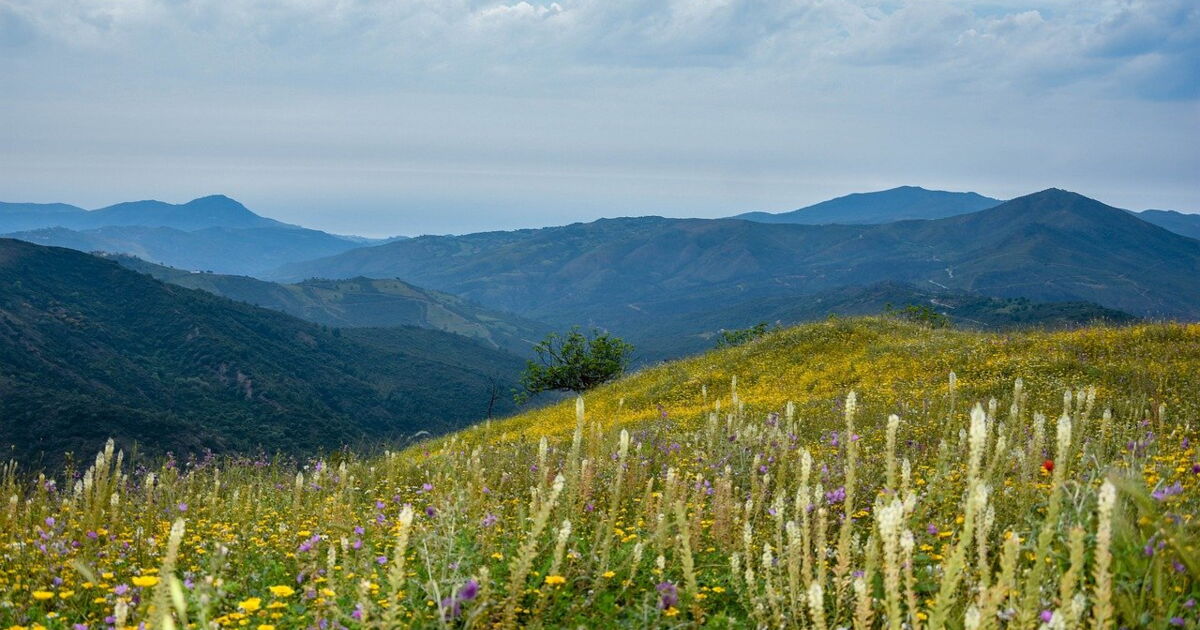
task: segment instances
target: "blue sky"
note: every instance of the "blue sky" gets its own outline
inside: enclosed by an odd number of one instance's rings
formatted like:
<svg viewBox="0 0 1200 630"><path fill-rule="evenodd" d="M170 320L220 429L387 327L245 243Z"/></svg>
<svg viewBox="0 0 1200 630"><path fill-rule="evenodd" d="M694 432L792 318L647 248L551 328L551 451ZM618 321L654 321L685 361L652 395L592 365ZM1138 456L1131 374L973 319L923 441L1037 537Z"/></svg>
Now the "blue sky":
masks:
<svg viewBox="0 0 1200 630"><path fill-rule="evenodd" d="M460 232L565 223L617 215L723 216L749 210L784 211L837 195L907 184L1009 197L1053 186L1072 189L1120 207L1200 210L1200 5L1193 0L895 1L795 0L561 0L557 2L425 0L0 0L0 200L69 202L90 207L142 197L178 201L217 192L236 197L263 214L329 230L373 235Z"/></svg>

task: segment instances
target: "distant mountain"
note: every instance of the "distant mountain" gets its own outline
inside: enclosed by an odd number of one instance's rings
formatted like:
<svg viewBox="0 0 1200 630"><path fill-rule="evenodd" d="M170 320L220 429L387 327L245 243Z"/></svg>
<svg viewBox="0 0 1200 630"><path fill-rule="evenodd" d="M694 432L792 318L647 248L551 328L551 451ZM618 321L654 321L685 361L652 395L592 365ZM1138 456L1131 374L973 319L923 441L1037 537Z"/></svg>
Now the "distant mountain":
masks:
<svg viewBox="0 0 1200 630"><path fill-rule="evenodd" d="M414 286L396 279L370 279L361 277L344 280L309 280L296 284L278 284L249 277L184 271L147 262L133 256L119 255L112 258L124 266L173 284L203 290L235 300L283 312L315 323L338 327L375 327L416 326L441 330L469 337L518 355L528 355L533 345L549 331L548 326L507 313L487 309L455 296Z"/></svg>
<svg viewBox="0 0 1200 630"><path fill-rule="evenodd" d="M44 245L70 248L86 252L99 251L128 254L174 267L236 274L257 275L291 262L332 255L360 247L360 243L320 231L291 227L267 227L245 228L212 227L189 231L168 227L114 226L79 231L65 228L48 228L0 235Z"/></svg>
<svg viewBox="0 0 1200 630"><path fill-rule="evenodd" d="M257 215L239 202L223 195L211 195L180 204L151 201L126 202L91 211L64 204L0 203L0 235L45 245L66 247L83 251L103 251L135 255L145 259L181 268L253 275L265 272L287 263L332 255L368 244L380 244L391 240L334 235L284 223Z"/></svg>
<svg viewBox="0 0 1200 630"><path fill-rule="evenodd" d="M58 227L80 230L118 226L165 227L188 231L217 227L235 228L296 227L255 214L239 202L223 195L214 195L195 199L183 204L173 204L152 200L125 202L90 211L66 204L27 204L0 203L0 233Z"/></svg>
<svg viewBox="0 0 1200 630"><path fill-rule="evenodd" d="M1135 213L1139 218L1175 233L1195 239L1200 239L1200 214L1191 214L1168 210L1155 210L1151 209Z"/></svg>
<svg viewBox="0 0 1200 630"><path fill-rule="evenodd" d="M651 361L688 355L712 348L719 331L746 328L761 323L785 326L822 319L832 315L845 316L878 315L890 306L898 310L910 305L926 306L946 316L958 327L982 330L1010 330L1026 328L1056 329L1073 328L1093 323L1125 324L1139 321L1135 316L1087 302L1038 302L1023 298L999 298L939 288L930 284L923 288L900 282L885 282L865 287L845 287L810 295L782 295L750 299L732 306L670 319L633 331L630 337L642 358Z"/></svg>
<svg viewBox="0 0 1200 630"><path fill-rule="evenodd" d="M1002 201L970 192L953 192L929 190L920 187L903 186L883 191L851 194L792 211L780 213L752 212L741 214L731 218L767 223L784 223L813 225L836 224L879 224L911 219L939 219L979 211L999 205Z"/></svg>
<svg viewBox="0 0 1200 630"><path fill-rule="evenodd" d="M259 447L301 454L352 444L376 444L424 430L436 432L455 428L492 413L501 414L513 409L507 393L523 363L518 358L452 334L416 328L364 329L347 335L279 313L161 282L92 255L0 238L0 442L21 460L36 460L38 454L91 453L110 435L127 444L137 440L145 451L194 452L200 449L251 451Z"/></svg>
<svg viewBox="0 0 1200 630"><path fill-rule="evenodd" d="M605 220L546 229L416 238L283 267L276 277L397 277L419 285L464 296L483 305L555 324L592 323L612 327L643 327L666 317L698 313L760 297L818 293L842 287L897 281L1004 297L1021 297L1042 301L1088 301L1143 317L1200 318L1200 242L1169 232L1110 206L1067 191L1049 189L973 213L943 219L870 225L772 225L740 220L667 219L656 217Z"/></svg>

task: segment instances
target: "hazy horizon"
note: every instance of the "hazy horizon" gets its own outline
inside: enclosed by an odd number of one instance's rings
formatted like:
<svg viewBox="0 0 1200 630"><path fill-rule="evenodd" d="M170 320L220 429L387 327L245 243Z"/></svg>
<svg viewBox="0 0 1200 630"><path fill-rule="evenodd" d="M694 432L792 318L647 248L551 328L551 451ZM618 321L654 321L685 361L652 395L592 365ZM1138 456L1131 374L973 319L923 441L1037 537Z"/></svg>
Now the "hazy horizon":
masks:
<svg viewBox="0 0 1200 630"><path fill-rule="evenodd" d="M820 1L678 0L652 4L620 0L564 0L556 2L314 0L308 3L195 0L87 0L61 6L28 0L0 4L0 122L0 200L64 202L91 208L149 197L177 203L208 194L228 194L264 216L333 232L378 236L536 227L626 215L717 217L755 210L781 212L853 192L912 185L1010 198L1050 187L1066 188L1123 208L1200 211L1200 9L1187 0Z"/></svg>

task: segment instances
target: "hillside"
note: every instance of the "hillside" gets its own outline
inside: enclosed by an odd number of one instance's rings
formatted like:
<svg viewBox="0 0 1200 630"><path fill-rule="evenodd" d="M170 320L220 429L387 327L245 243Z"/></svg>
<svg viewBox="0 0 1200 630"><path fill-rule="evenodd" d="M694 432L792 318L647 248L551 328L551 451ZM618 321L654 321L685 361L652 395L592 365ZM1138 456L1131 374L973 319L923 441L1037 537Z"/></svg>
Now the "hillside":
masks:
<svg viewBox="0 0 1200 630"><path fill-rule="evenodd" d="M931 329L883 318L832 319L785 329L743 346L721 350L643 370L584 396L592 417L630 427L658 418L665 409L679 422L692 423L702 419L717 398L729 403L731 377L737 377L737 394L751 416L781 410L790 399L802 414L825 415L850 388L858 391L861 404L874 416L906 410L916 413L925 397L945 395L947 374L955 371L960 395L965 401L1002 392L1017 378L1024 378L1030 405L1051 412L1061 404L1062 389L1096 386L1101 397L1129 396L1144 403L1163 401L1181 418L1200 414L1200 401L1184 393L1200 386L1200 324L1146 324L1118 327L1099 326L1066 331L1032 331L993 333L955 329ZM489 439L500 441L569 434L575 423L573 402L568 401L467 430L467 434L488 431Z"/></svg>
<svg viewBox="0 0 1200 630"><path fill-rule="evenodd" d="M954 192L930 190L912 186L904 186L882 191L850 194L792 211L779 213L749 212L731 218L767 223L783 223L812 225L833 224L879 224L905 220L944 218L979 211L999 205L1002 201L970 192Z"/></svg>
<svg viewBox="0 0 1200 630"><path fill-rule="evenodd" d="M961 328L994 331L1025 329L1068 329L1095 323L1128 324L1138 320L1131 315L1088 302L1040 302L1022 298L995 298L972 293L944 289L931 285L921 288L905 283L885 282L865 287L846 287L809 295L784 295L756 298L725 308L696 313L685 318L664 321L638 330L630 338L635 344L639 356L652 360L681 357L713 348L718 331L751 327L761 322L776 326L790 326L834 316L860 316L879 315L889 308L902 309L910 305L928 307L946 316L951 324Z"/></svg>
<svg viewBox="0 0 1200 630"><path fill-rule="evenodd" d="M1200 243L1152 225L1122 211L1074 193L1052 189L1012 200L986 210L944 219L858 226L765 224L746 221L658 218L609 219L554 228L451 236L429 236L346 252L329 258L285 266L275 275L282 278L329 277L392 277L461 296L487 306L555 324L591 323L627 331L669 318L728 307L761 297L818 293L842 287L892 281L935 286L999 297L1020 297L1042 301L1088 301L1143 317L1200 318Z"/></svg>
<svg viewBox="0 0 1200 630"><path fill-rule="evenodd" d="M1170 628L1195 626L1200 528L1186 516L1200 509L1196 485L1200 368L1200 326L1159 324L1050 333L984 334L860 319L806 324L743 346L647 370L568 402L384 454L365 456L350 452L300 463L244 459L134 463L113 448L100 453L74 493L78 467L45 478L5 468L0 476L14 497L0 525L0 624L30 626L47 617L72 625L113 615L119 626L212 623L220 627L299 628L344 622L347 627L499 627L724 628L973 627L974 619L1009 619L1002 627Z"/></svg>
<svg viewBox="0 0 1200 630"><path fill-rule="evenodd" d="M308 280L295 284L279 284L244 276L191 272L154 264L132 256L112 256L115 261L126 267L176 285L202 290L235 300L278 311L316 323L336 327L374 327L415 326L440 330L472 338L493 347L524 356L550 330L547 326L510 314L483 308L459 297L414 286L399 280L358 278L343 280Z"/></svg>
<svg viewBox="0 0 1200 630"><path fill-rule="evenodd" d="M490 404L498 414L512 407L507 395L493 401L496 390L507 392L522 364L517 358L451 334L414 328L362 333L351 340L340 333L281 314L163 283L98 257L0 238L0 441L19 459L31 460L43 452L54 458L65 451L90 452L110 436L127 446L136 440L147 452L217 450L307 452L426 431L445 431L485 416Z"/></svg>

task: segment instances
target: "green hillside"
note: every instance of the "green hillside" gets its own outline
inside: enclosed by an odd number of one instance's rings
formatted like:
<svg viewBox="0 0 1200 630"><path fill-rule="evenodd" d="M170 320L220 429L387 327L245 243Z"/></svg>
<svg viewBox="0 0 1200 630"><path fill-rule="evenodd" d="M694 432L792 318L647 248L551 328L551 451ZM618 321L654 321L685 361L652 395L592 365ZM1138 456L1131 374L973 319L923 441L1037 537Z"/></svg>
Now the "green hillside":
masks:
<svg viewBox="0 0 1200 630"><path fill-rule="evenodd" d="M979 212L942 219L858 226L765 224L746 221L656 218L615 219L537 230L417 238L284 267L279 275L291 277L394 277L553 324L592 323L617 329L730 307L753 298L807 294L888 281L937 286L989 296L1059 302L1088 301L1145 318L1200 318L1200 242L1149 224L1128 213L1074 193L1053 189L1018 198Z"/></svg>
<svg viewBox="0 0 1200 630"><path fill-rule="evenodd" d="M650 324L633 332L630 337L637 347L639 356L653 360L666 357L680 357L712 348L719 331L746 328L761 323L777 326L787 326L824 319L830 316L852 316L879 315L890 308L900 310L910 306L926 307L946 317L948 323L960 328L995 331L1023 329L1067 329L1096 323L1125 324L1137 321L1132 315L1088 302L1041 302L1020 298L998 298L934 287L920 288L910 284L886 282L866 287L846 287L809 295L787 295L752 298L732 306Z"/></svg>
<svg viewBox="0 0 1200 630"><path fill-rule="evenodd" d="M446 331L475 339L487 345L523 356L529 354L530 348L548 332L548 326L510 314L483 308L459 297L414 286L400 280L357 278L342 280L312 279L293 284L273 283L249 277L186 271L154 264L132 256L111 256L114 260L126 267L176 285L203 290L235 300L282 312L319 324L337 327L370 327L415 326Z"/></svg>
<svg viewBox="0 0 1200 630"><path fill-rule="evenodd" d="M0 441L21 459L61 455L64 451L89 452L110 436L127 446L135 441L152 452L215 450L308 452L427 431L441 432L487 416L489 405L497 415L511 410L511 400L494 392L509 390L522 364L516 357L452 334L415 328L390 330L351 339L341 333L271 311L163 283L91 255L0 238Z"/></svg>

